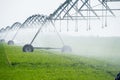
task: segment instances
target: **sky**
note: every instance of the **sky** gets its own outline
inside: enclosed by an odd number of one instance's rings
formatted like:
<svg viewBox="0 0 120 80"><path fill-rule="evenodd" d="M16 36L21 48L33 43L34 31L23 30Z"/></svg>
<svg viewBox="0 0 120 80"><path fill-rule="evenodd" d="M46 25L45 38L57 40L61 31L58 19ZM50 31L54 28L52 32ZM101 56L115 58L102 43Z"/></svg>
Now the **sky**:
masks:
<svg viewBox="0 0 120 80"><path fill-rule="evenodd" d="M13 23L18 22L22 23L30 16L34 14L39 14L50 15L48 14L53 13L54 10L58 8L59 5L65 1L66 0L0 0L0 28L8 26L11 26ZM91 31L91 36L92 35L96 34L97 32L97 35L101 35L105 36L103 35L110 36L120 36L120 11L116 13L117 15L117 17L115 18L109 18L108 22L108 26L110 26L105 29L99 29L97 28L93 31ZM85 34L87 33L83 31L82 30L80 34ZM98 24L95 26L100 26L100 27L102 26ZM120 2L119 4L116 5L119 6L120 6ZM87 32L88 35L90 32ZM91 25L94 25L94 21L93 24ZM113 3L114 5L116 4L114 3ZM85 25L87 24L82 24ZM111 6L113 6L112 4ZM72 32L71 34L73 34Z"/></svg>
<svg viewBox="0 0 120 80"><path fill-rule="evenodd" d="M41 14L48 15L54 11L63 1L64 3L64 0L0 0L0 28L2 27L11 26L14 22L18 22L17 21L22 23L23 22L30 16L34 14Z"/></svg>

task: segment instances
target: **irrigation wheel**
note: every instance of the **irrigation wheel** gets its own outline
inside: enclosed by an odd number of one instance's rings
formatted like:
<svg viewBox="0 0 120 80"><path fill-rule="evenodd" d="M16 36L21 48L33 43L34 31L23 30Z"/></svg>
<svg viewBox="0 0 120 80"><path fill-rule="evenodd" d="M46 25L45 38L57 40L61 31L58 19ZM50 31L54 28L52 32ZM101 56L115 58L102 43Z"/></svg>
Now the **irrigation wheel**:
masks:
<svg viewBox="0 0 120 80"><path fill-rule="evenodd" d="M3 39L1 39L0 42L3 43L6 41Z"/></svg>
<svg viewBox="0 0 120 80"><path fill-rule="evenodd" d="M115 79L116 80L120 80L120 73L118 73Z"/></svg>
<svg viewBox="0 0 120 80"><path fill-rule="evenodd" d="M8 45L14 45L14 41L10 40L8 41Z"/></svg>
<svg viewBox="0 0 120 80"><path fill-rule="evenodd" d="M29 44L25 44L27 45L24 45L23 50L23 52L33 52L34 50L33 46Z"/></svg>
<svg viewBox="0 0 120 80"><path fill-rule="evenodd" d="M72 48L69 46L66 45L62 47L61 52L72 52Z"/></svg>

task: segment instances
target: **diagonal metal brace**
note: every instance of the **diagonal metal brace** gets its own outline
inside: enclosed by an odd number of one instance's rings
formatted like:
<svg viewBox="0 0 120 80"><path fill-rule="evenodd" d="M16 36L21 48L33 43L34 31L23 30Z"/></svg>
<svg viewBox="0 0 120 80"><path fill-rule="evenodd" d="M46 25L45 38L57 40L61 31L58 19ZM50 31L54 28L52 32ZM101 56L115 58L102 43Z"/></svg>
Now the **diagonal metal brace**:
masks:
<svg viewBox="0 0 120 80"><path fill-rule="evenodd" d="M64 15L63 17L65 17L68 12L69 14L69 12L78 1L79 0L76 0L74 3L67 11Z"/></svg>
<svg viewBox="0 0 120 80"><path fill-rule="evenodd" d="M98 0L108 11L109 9L109 11L115 18L115 15L106 3L105 5L105 2L103 2L99 0Z"/></svg>
<svg viewBox="0 0 120 80"><path fill-rule="evenodd" d="M81 7L80 7L78 11L80 11L84 6L84 4L85 6L88 1L89 0L85 0L85 1Z"/></svg>
<svg viewBox="0 0 120 80"><path fill-rule="evenodd" d="M86 7L90 9L93 13L94 15L95 13L95 16L99 19L100 19L98 15L97 14L88 3L84 4L86 5ZM82 0L81 1L84 3L84 1Z"/></svg>

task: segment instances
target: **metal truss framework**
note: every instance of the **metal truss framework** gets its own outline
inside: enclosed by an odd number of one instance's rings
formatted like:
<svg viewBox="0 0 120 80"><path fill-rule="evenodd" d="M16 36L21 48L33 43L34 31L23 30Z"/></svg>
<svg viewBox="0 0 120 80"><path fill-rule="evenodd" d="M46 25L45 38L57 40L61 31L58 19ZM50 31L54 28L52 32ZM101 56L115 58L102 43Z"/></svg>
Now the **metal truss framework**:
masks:
<svg viewBox="0 0 120 80"><path fill-rule="evenodd" d="M110 9L110 8L107 3L110 2L117 1L115 0L110 0L104 1L106 0L93 0L94 1L95 1L99 4L97 4L93 6L92 7L93 3L92 5L92 0L66 0L63 4L61 4L51 15L50 13L49 19L56 20L64 20L65 18L65 21L68 16L70 18L68 19L74 20L74 18L75 20L74 15L70 14L72 10L73 11L74 9L75 13L78 13L79 15L75 17L82 17L84 19L87 17L93 17L93 16L98 18L98 20L100 16L101 17L100 15L95 12L98 11L105 11L103 10L110 12L112 16L116 16L115 15L113 12L113 10L120 10L118 9ZM87 15L82 13L84 11L89 11L95 15L90 16L92 15L89 16L85 16ZM95 9L94 7L100 6L100 5L104 7L104 9L100 7L99 9ZM116 0L119 1L120 1L120 0ZM81 6L78 6L79 5Z"/></svg>
<svg viewBox="0 0 120 80"><path fill-rule="evenodd" d="M111 16L115 17L115 15L113 11L117 11L120 10L119 8L117 9L111 9L108 5L108 3L116 2L120 2L120 0L67 0L59 6L55 11L48 16L36 14L37 15L33 15L26 19L24 23L23 22L22 27L29 27L33 25L33 26L36 25L40 25L44 23L46 22L44 21L48 21L53 20L51 21L60 20L87 20L89 18L95 18L100 19L100 17L104 17L107 16L107 17ZM101 14L97 14L98 11L104 11L102 12L106 11L107 13L109 12L110 14L109 15L105 14L106 15ZM92 4L93 1L95 1L99 4ZM101 5L103 7L96 8L94 8ZM87 13L84 13L85 12ZM87 14L88 13L90 14Z"/></svg>
<svg viewBox="0 0 120 80"><path fill-rule="evenodd" d="M16 22L11 26L12 27L8 26L4 29L3 27L0 31L0 32L3 31L1 32L6 34L5 35L1 37L5 37L3 38L5 39L7 35L8 35L11 30L15 30L19 29L19 28L22 24L18 22Z"/></svg>
<svg viewBox="0 0 120 80"><path fill-rule="evenodd" d="M40 28L38 30L37 32L31 41L30 45L32 44L37 36L40 32L42 28L43 28L45 24L52 24L58 34L58 35L60 38L64 46L64 43L56 29L56 25L55 27L54 22L59 20L61 23L61 20L66 20L68 25L68 22L69 20L76 21L76 22L75 31L78 31L78 25L77 27L78 23L77 25L78 22L77 21L80 20L86 20L88 25L87 31L88 30L92 29L90 27L90 21L93 19L103 20L103 18L105 22L105 26L107 26L107 17L111 16L114 17L116 16L114 12L114 11L118 11L120 10L119 8L117 9L110 8L109 3L118 2L120 2L120 0L67 0L59 6L55 11L48 16L44 15L36 14L29 17L25 20L23 24L17 23L13 24L11 27L7 27L4 29L3 27L0 31L0 33L1 33L10 29L12 29L18 27L17 30L17 31L14 36L12 40L14 40L16 36L21 28L28 28L36 26ZM69 27L67 24L67 31L69 31ZM96 3L98 4L95 4Z"/></svg>

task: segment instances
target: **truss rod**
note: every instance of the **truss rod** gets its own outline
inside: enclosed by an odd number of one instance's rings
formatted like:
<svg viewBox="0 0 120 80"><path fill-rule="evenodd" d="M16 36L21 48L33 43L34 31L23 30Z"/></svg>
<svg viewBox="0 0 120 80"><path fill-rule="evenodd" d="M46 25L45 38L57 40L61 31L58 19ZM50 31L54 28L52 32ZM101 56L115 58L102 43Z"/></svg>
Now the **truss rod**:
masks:
<svg viewBox="0 0 120 80"><path fill-rule="evenodd" d="M106 11L106 9L92 9L95 11ZM111 9L109 10L116 11L120 11L120 9ZM81 11L87 11L87 9L81 9ZM91 11L91 10L90 9L90 11Z"/></svg>
<svg viewBox="0 0 120 80"><path fill-rule="evenodd" d="M63 4L58 7L57 10L54 11L52 15L53 16L57 14L61 8L71 1L72 0L66 0Z"/></svg>
<svg viewBox="0 0 120 80"><path fill-rule="evenodd" d="M76 0L74 3L67 11L64 15L63 17L67 16L66 15L73 7L78 1L79 0Z"/></svg>
<svg viewBox="0 0 120 80"><path fill-rule="evenodd" d="M74 21L74 18L82 18L82 16L71 16L73 19ZM114 17L112 15L108 15L108 17ZM97 17L95 16L89 15L91 16L88 17ZM103 17L105 16L99 15L99 17ZM66 17L63 19L66 19L67 15ZM89 16L85 16L83 17L87 17ZM58 18L58 20L59 20L59 19Z"/></svg>
<svg viewBox="0 0 120 80"><path fill-rule="evenodd" d="M29 19L30 19L31 22L31 18L33 21L33 16L32 16L28 18L17 30L15 34L12 39L13 40L14 40L19 32L20 29L26 24ZM34 16L35 16L35 15L34 14Z"/></svg>
<svg viewBox="0 0 120 80"><path fill-rule="evenodd" d="M34 15L28 18L27 19L26 21L25 19L25 23L24 21L23 26L25 26L25 24L28 25L27 23L29 23L34 19L32 18L36 15Z"/></svg>
<svg viewBox="0 0 120 80"><path fill-rule="evenodd" d="M108 5L103 2L99 0L98 1L111 13L114 17L115 15L111 10Z"/></svg>
<svg viewBox="0 0 120 80"><path fill-rule="evenodd" d="M46 22L45 20L44 22L41 27L40 27L35 35L30 43L31 45L33 43L35 39L38 35L45 24Z"/></svg>
<svg viewBox="0 0 120 80"><path fill-rule="evenodd" d="M82 11L80 10L85 6L88 1L89 0L85 0L85 1L82 6L78 9L78 11Z"/></svg>
<svg viewBox="0 0 120 80"><path fill-rule="evenodd" d="M57 19L64 10L69 4L72 0L66 0L63 4L58 7L57 10L54 11L53 14L52 14L48 17L51 19L55 18L53 19Z"/></svg>
<svg viewBox="0 0 120 80"><path fill-rule="evenodd" d="M36 20L38 20L39 16L35 17L35 18L32 22L32 24L35 24ZM40 17L42 18L41 15Z"/></svg>
<svg viewBox="0 0 120 80"><path fill-rule="evenodd" d="M68 16L66 17L69 17L73 20L70 14L68 12L67 14ZM68 11L66 9L62 12L67 13L64 11ZM64 20L65 15L63 18Z"/></svg>
<svg viewBox="0 0 120 80"><path fill-rule="evenodd" d="M57 34L61 41L64 47L64 44L65 46L63 39L62 38L58 32L53 22L50 20Z"/></svg>
<svg viewBox="0 0 120 80"><path fill-rule="evenodd" d="M56 19L58 19L56 18L60 16L60 15L65 9L68 5L68 3L61 11L55 18Z"/></svg>
<svg viewBox="0 0 120 80"><path fill-rule="evenodd" d="M93 13L93 15L94 13L99 20L100 18L99 17L96 13L88 3L84 4L86 5L86 7L90 9ZM82 0L81 1L84 3L84 1Z"/></svg>
<svg viewBox="0 0 120 80"><path fill-rule="evenodd" d="M120 0L103 0L103 2L120 2Z"/></svg>
<svg viewBox="0 0 120 80"><path fill-rule="evenodd" d="M22 27L22 24L17 30L15 34L12 39L12 42L14 40L17 35L19 31Z"/></svg>
<svg viewBox="0 0 120 80"><path fill-rule="evenodd" d="M76 12L77 12L85 19L84 15L80 12L77 6L76 5L73 7ZM71 3L70 5L72 5ZM72 3L73 3L73 2L72 1Z"/></svg>

